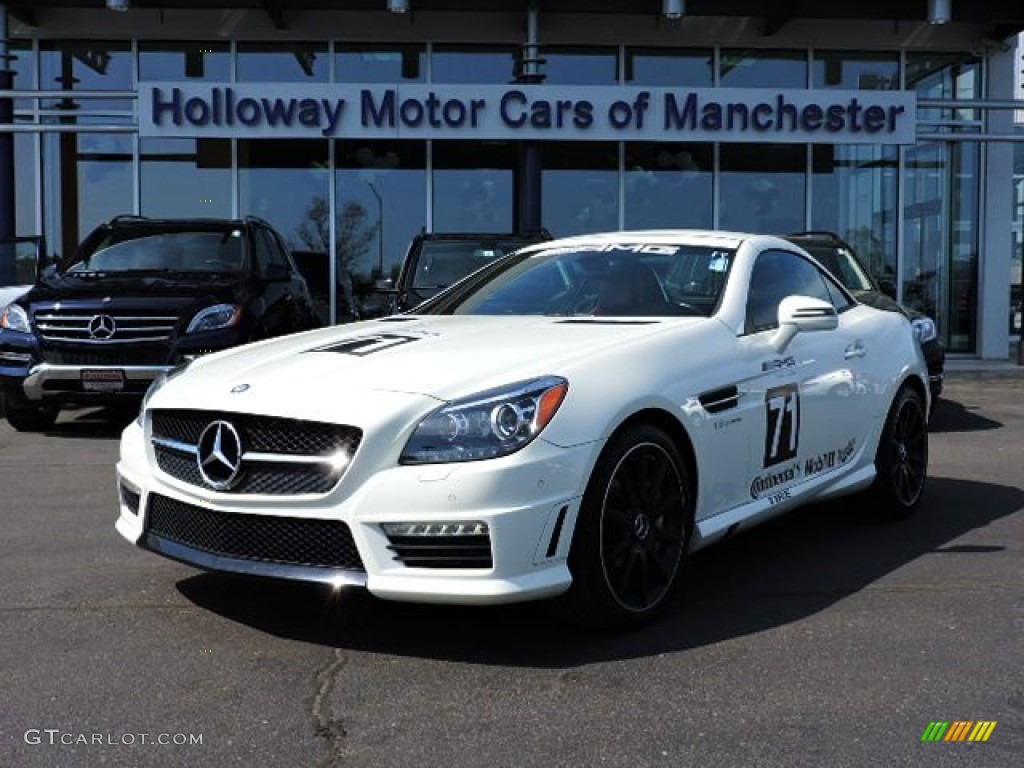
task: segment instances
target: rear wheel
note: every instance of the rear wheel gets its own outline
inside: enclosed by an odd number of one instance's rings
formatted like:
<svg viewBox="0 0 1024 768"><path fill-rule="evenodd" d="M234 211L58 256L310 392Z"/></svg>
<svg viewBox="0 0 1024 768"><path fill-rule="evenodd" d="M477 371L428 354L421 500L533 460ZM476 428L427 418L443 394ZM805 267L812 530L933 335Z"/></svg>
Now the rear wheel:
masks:
<svg viewBox="0 0 1024 768"><path fill-rule="evenodd" d="M656 616L677 584L677 577L689 537L693 514L692 483L675 443L662 429L649 425L637 425L614 437L599 458L585 493L569 559L573 583L562 601L577 619L588 625L621 627L642 624Z"/></svg>
<svg viewBox="0 0 1024 768"><path fill-rule="evenodd" d="M927 474L928 452L928 432L924 401L915 389L905 385L898 393L889 412L879 444L875 461L877 476L872 491L887 512L896 517L906 517L911 515L919 503L924 490Z"/></svg>
<svg viewBox="0 0 1024 768"><path fill-rule="evenodd" d="M60 410L56 407L40 405L28 400L19 392L9 389L5 394L4 402L6 419L13 429L22 432L43 431L53 427Z"/></svg>

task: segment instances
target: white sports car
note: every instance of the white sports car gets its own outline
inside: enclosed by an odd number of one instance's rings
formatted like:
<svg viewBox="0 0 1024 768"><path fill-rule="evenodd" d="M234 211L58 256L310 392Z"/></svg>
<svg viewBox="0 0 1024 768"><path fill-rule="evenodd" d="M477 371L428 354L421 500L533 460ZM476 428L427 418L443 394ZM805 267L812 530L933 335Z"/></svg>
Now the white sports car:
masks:
<svg viewBox="0 0 1024 768"><path fill-rule="evenodd" d="M202 568L365 588L382 599L487 604L558 596L585 621L624 625L648 619L664 605L687 554L796 506L868 488L896 514L908 514L918 505L926 479L929 400L926 366L906 318L862 305L797 245L775 237L704 231L653 231L601 234L539 243L493 263L407 314L271 340L200 358L151 387L138 420L123 433L119 465L120 534L143 548Z"/></svg>

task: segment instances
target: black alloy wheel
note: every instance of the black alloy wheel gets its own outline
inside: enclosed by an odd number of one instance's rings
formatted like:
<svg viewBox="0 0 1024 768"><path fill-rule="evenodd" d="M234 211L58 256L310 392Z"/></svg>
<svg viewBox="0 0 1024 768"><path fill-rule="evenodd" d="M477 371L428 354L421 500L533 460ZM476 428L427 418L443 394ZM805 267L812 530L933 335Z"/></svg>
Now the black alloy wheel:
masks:
<svg viewBox="0 0 1024 768"><path fill-rule="evenodd" d="M20 432L36 432L49 430L55 424L60 410L53 406L37 404L29 400L16 390L8 390L5 394L5 416L11 427Z"/></svg>
<svg viewBox="0 0 1024 768"><path fill-rule="evenodd" d="M637 425L612 439L599 459L585 493L569 562L574 582L566 597L575 615L589 625L626 626L647 622L659 612L678 581L677 577L689 539L693 515L692 484L677 447L665 432L651 425Z"/></svg>
<svg viewBox="0 0 1024 768"><path fill-rule="evenodd" d="M885 504L890 513L898 517L908 517L920 502L927 478L928 449L928 427L924 403L921 397L913 388L905 386L898 394L889 413L876 456L876 468L878 475L875 482L875 492Z"/></svg>

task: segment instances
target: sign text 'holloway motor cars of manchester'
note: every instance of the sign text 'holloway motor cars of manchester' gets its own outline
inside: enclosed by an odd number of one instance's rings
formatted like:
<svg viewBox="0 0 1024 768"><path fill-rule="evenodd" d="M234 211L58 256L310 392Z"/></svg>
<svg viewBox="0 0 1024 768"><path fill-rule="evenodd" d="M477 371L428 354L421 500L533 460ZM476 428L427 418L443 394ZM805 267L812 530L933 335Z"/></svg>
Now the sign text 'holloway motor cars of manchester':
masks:
<svg viewBox="0 0 1024 768"><path fill-rule="evenodd" d="M876 506L906 516L919 504L927 473L928 373L908 317L861 304L797 245L776 237L705 231L614 232L538 243L499 258L405 314L300 334L198 358L152 385L137 421L124 430L118 472L121 535L142 547L198 567L366 589L383 599L480 604L559 597L567 614L599 624L631 624L654 617L679 579L679 565L689 553L798 505L871 488Z"/></svg>
<svg viewBox="0 0 1024 768"><path fill-rule="evenodd" d="M663 141L775 142L913 144L915 140L915 94L907 92L777 89L678 89L600 86L566 88L538 86L327 84L269 85L181 83L144 83L140 88L140 135L145 136L410 138L613 140L627 138Z"/></svg>

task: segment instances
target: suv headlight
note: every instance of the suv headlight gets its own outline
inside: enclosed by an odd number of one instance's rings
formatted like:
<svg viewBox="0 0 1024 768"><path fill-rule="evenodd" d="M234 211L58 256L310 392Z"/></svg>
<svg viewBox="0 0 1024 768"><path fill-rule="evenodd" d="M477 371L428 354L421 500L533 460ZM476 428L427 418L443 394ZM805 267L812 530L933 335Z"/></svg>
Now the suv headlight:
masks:
<svg viewBox="0 0 1024 768"><path fill-rule="evenodd" d="M6 306L0 315L0 327L12 331L23 333L31 333L31 328L27 312L19 305L15 303L11 303Z"/></svg>
<svg viewBox="0 0 1024 768"><path fill-rule="evenodd" d="M194 316L187 328L186 334L221 329L237 325L241 317L241 307L233 304L218 304L203 309Z"/></svg>
<svg viewBox="0 0 1024 768"><path fill-rule="evenodd" d="M526 446L545 428L564 400L568 387L567 381L557 377L546 377L488 391L452 402L436 410L421 421L403 450L400 461L405 464L461 462L493 458L510 454Z"/></svg>
<svg viewBox="0 0 1024 768"><path fill-rule="evenodd" d="M937 330L935 322L926 316L914 317L911 321L915 337L920 344L924 344L937 338Z"/></svg>

